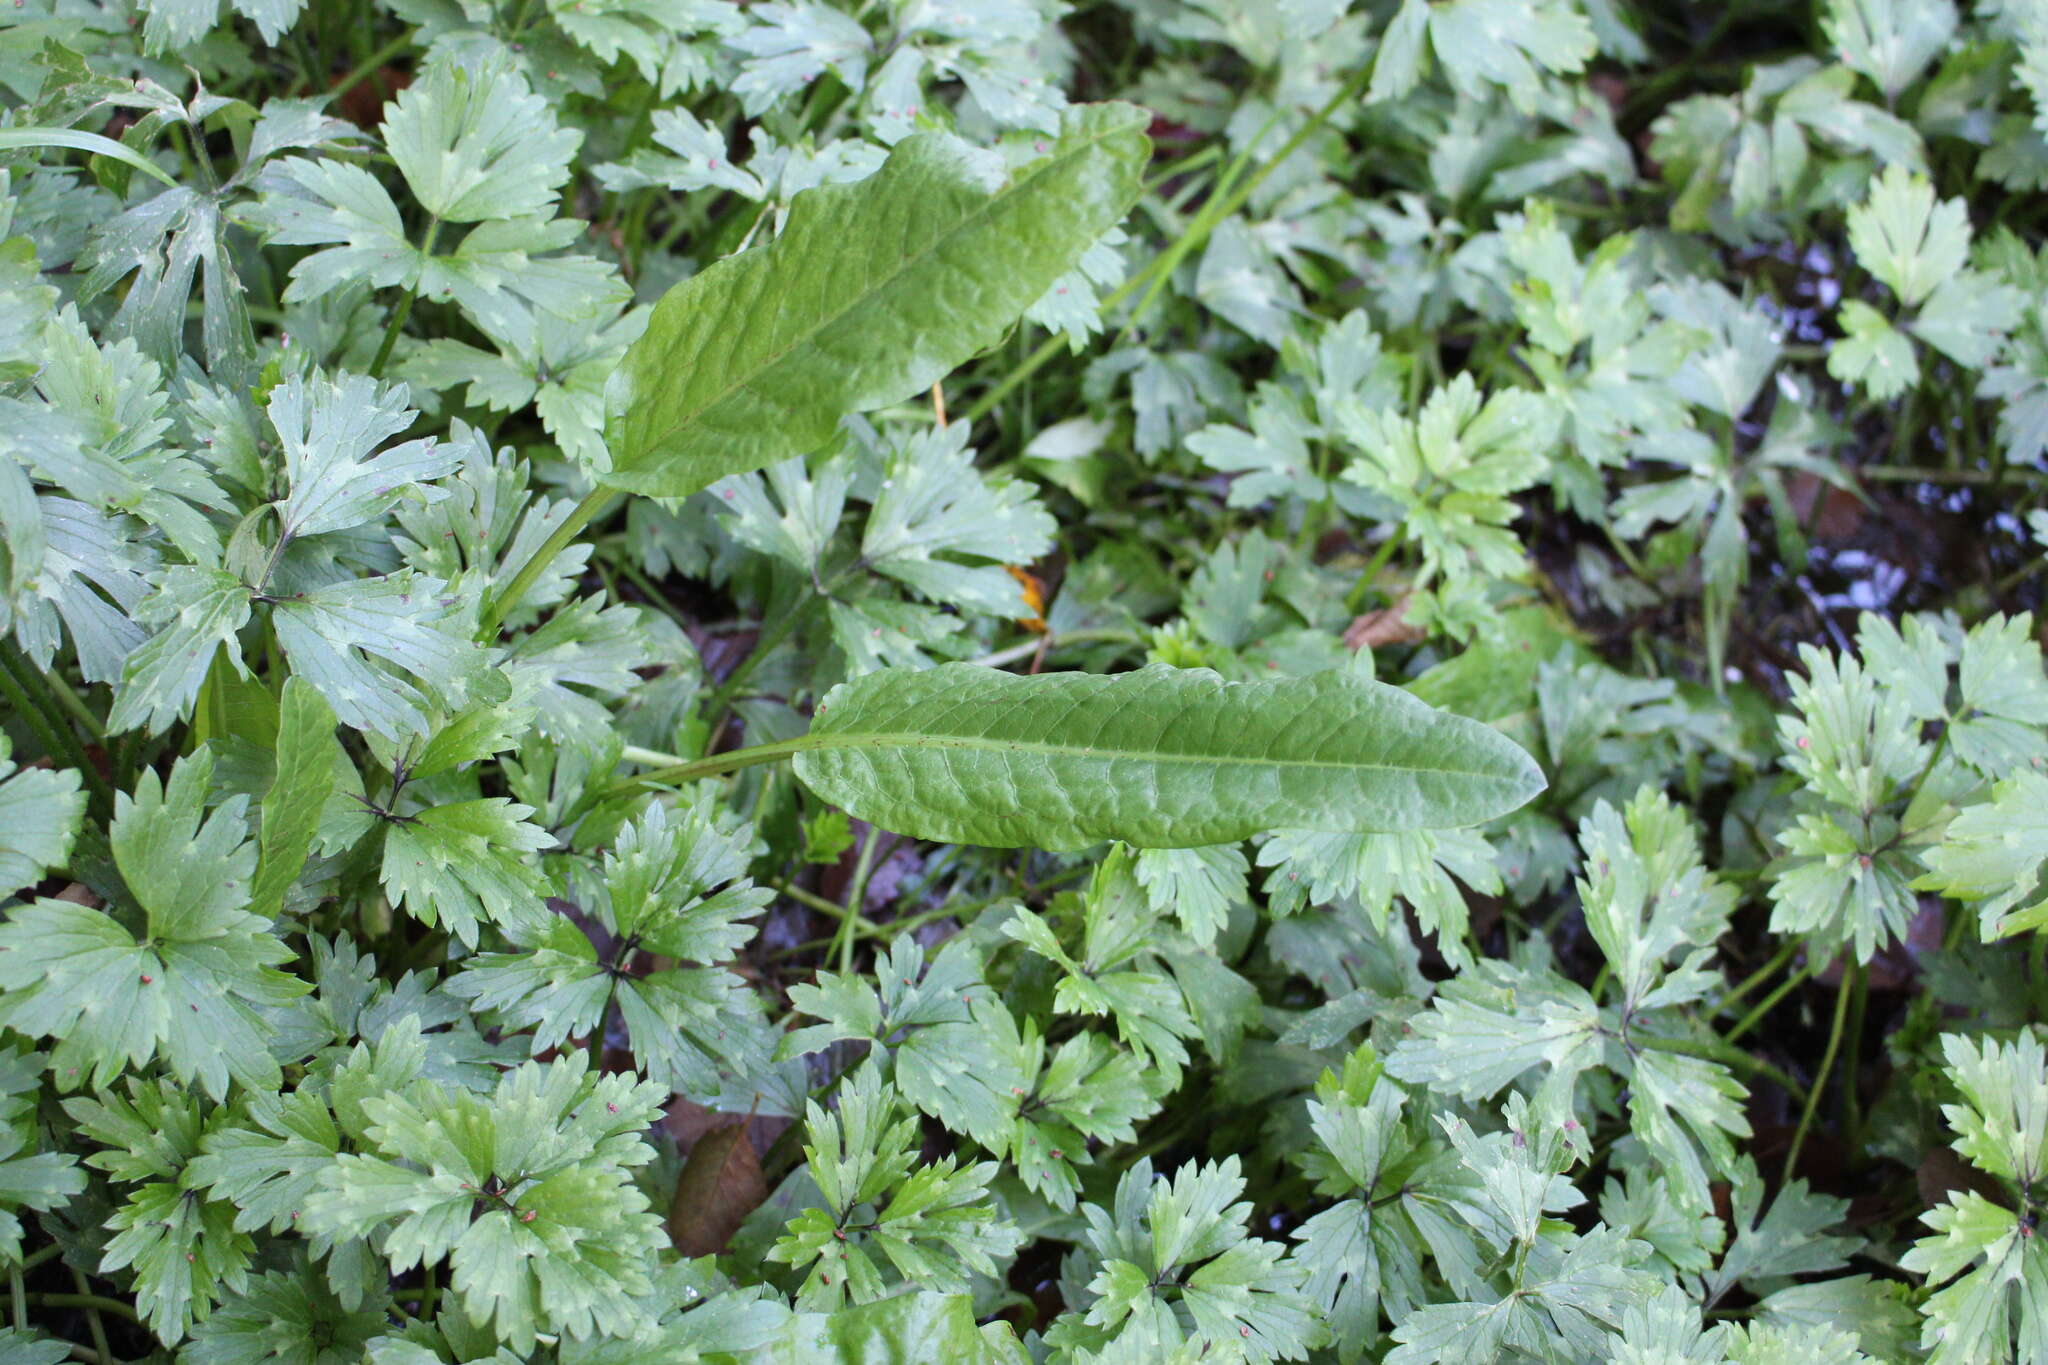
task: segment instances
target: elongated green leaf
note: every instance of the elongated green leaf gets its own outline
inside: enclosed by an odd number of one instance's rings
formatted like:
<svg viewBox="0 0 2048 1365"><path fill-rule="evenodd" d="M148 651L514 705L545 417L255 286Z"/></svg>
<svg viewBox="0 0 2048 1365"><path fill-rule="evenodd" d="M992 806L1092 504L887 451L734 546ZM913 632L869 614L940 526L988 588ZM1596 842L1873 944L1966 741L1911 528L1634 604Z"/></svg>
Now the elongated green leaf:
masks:
<svg viewBox="0 0 2048 1365"><path fill-rule="evenodd" d="M258 864L250 908L256 914L275 919L281 909L285 895L302 870L318 826L321 810L334 786L339 745L334 739L335 716L319 692L303 679L293 677L284 686L275 755L276 775L262 806Z"/></svg>
<svg viewBox="0 0 2048 1365"><path fill-rule="evenodd" d="M862 183L818 187L795 197L787 225L773 244L722 260L668 292L612 382L609 485L653 496L680 496L826 443L843 414L909 398L989 346L1123 214L1136 197L1148 152L1145 112L1128 105L1106 104L1069 109L1061 136L1045 156L992 183L979 156L946 134L918 134L898 145L880 171Z"/></svg>
<svg viewBox="0 0 2048 1365"><path fill-rule="evenodd" d="M1213 672L1156 666L1125 675L1058 674L1022 677L965 663L920 671L886 670L837 687L819 704L811 733L795 747L796 774L818 795L879 826L922 838L997 847L1081 848L1111 838L1146 847L1185 847L1232 842L1275 828L1380 831L1470 825L1517 808L1544 786L1544 778L1528 754L1487 726L1431 708L1403 692L1341 672L1259 683L1229 683Z"/></svg>
<svg viewBox="0 0 2048 1365"><path fill-rule="evenodd" d="M50 146L82 151L111 158L143 172L174 189L178 183L160 167L126 145L101 135L70 129L43 127L0 129L0 150L23 149Z"/></svg>

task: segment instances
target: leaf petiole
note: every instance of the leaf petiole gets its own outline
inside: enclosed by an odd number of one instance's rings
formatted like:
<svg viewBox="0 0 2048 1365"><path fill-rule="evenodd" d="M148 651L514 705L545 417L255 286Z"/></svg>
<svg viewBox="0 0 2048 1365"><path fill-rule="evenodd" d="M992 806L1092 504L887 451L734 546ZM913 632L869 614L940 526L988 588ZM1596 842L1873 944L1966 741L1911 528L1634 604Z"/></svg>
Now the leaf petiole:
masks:
<svg viewBox="0 0 2048 1365"><path fill-rule="evenodd" d="M42 676L11 640L0 640L0 691L45 749L51 760L76 769L90 792L95 810L110 818L114 804L114 792L97 768L93 766L50 694Z"/></svg>
<svg viewBox="0 0 2048 1365"><path fill-rule="evenodd" d="M420 281L417 275L400 300L391 317L379 348L368 369L368 375L375 380L381 377L417 296ZM425 259L431 257L441 224L439 216L429 219L420 248L423 271Z"/></svg>
<svg viewBox="0 0 2048 1365"><path fill-rule="evenodd" d="M539 576L591 521L610 507L620 494L617 490L599 486L586 495L570 512L564 521L517 571L504 589L484 607L480 617L478 639L485 641L494 638L505 617L518 603Z"/></svg>
<svg viewBox="0 0 2048 1365"><path fill-rule="evenodd" d="M794 739L731 750L693 760L679 760L653 770L616 781L603 792L604 797L624 795L646 786L678 784L706 777L719 776L748 767L779 761L805 749L816 747L816 741L809 736L802 736ZM627 753L629 760L636 753L655 758L669 757L640 750Z"/></svg>
<svg viewBox="0 0 2048 1365"><path fill-rule="evenodd" d="M1144 269L1127 280L1102 300L1099 311L1105 315L1132 295L1170 274L1221 222L1239 209L1269 176L1307 141L1326 121L1363 89L1373 68L1365 64L1260 169L1202 209L1183 234ZM981 418L1067 345L1064 334L1048 337L1027 358L967 409L963 419L971 423ZM1143 310L1143 303L1133 312L1133 321Z"/></svg>

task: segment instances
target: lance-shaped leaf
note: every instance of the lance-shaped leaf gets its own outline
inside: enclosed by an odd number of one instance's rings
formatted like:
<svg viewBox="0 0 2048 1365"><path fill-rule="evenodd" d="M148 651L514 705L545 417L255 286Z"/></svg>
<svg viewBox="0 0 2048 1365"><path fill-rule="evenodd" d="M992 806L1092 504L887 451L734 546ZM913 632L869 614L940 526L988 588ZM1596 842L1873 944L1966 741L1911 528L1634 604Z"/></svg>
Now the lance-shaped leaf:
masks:
<svg viewBox="0 0 2048 1365"><path fill-rule="evenodd" d="M1145 112L1129 105L1107 104L1068 110L1060 137L1040 159L991 178L988 159L947 134L923 133L902 141L874 177L854 184L823 186L795 196L786 227L771 245L724 259L671 290L655 308L645 334L629 351L610 398L611 486L655 496L685 496L715 481L823 446L844 414L905 400L991 345L1130 207L1148 156Z"/></svg>
<svg viewBox="0 0 2048 1365"><path fill-rule="evenodd" d="M1275 828L1380 831L1470 825L1515 809L1544 787L1541 771L1519 747L1483 724L1437 710L1398 690L1339 671L1270 682L1229 683L1213 672L1156 666L1124 675L1055 674L1029 677L955 663L924 671L885 670L835 688L818 707L811 732L793 747L797 774L816 794L879 826L922 838L995 847L1079 848L1110 839L1163 848L1229 843Z"/></svg>
<svg viewBox="0 0 2048 1365"><path fill-rule="evenodd" d="M251 913L274 919L282 910L285 897L303 868L317 832L321 810L336 783L337 768L347 762L334 735L335 715L320 694L302 678L287 679L280 702L280 717L275 749L275 775L262 805L258 864L251 897Z"/></svg>

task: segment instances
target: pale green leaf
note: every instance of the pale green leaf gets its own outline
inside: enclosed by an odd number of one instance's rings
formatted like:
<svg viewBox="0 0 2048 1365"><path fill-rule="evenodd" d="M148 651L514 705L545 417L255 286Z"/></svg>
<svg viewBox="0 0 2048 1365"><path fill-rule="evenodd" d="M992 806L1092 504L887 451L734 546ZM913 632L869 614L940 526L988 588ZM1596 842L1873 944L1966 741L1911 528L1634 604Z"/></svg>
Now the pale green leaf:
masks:
<svg viewBox="0 0 2048 1365"><path fill-rule="evenodd" d="M1951 0L1829 0L1822 24L1823 32L1849 66L1873 80L1891 102L1944 50L1957 25L1958 15Z"/></svg>
<svg viewBox="0 0 2048 1365"><path fill-rule="evenodd" d="M1427 1011L1411 1020L1411 1033L1388 1058L1388 1074L1474 1100L1489 1098L1524 1072L1546 1065L1568 1078L1599 1060L1599 1016L1581 988L1554 976L1537 976L1505 963L1484 960L1444 985Z"/></svg>
<svg viewBox="0 0 2048 1365"><path fill-rule="evenodd" d="M987 477L975 470L965 422L917 436L889 455L861 542L862 558L872 567L931 600L974 611L1016 617L1030 614L1020 587L1003 566L1032 564L1052 548L1055 523L1026 484L1003 477Z"/></svg>
<svg viewBox="0 0 2048 1365"><path fill-rule="evenodd" d="M450 222L513 219L544 213L552 208L582 136L559 126L547 99L530 91L524 78L504 64L492 61L472 70L446 59L431 63L425 75L400 91L381 128L387 145L421 206L441 220Z"/></svg>
<svg viewBox="0 0 2048 1365"><path fill-rule="evenodd" d="M1829 374L1846 383L1860 384L1872 398L1881 401L1892 399L1919 381L1920 369L1909 340L1880 312L1858 299L1845 300L1838 320L1846 335L1829 350L1827 365Z"/></svg>
<svg viewBox="0 0 2048 1365"><path fill-rule="evenodd" d="M220 652L243 673L237 635L250 619L252 593L232 573L190 565L172 565L158 579L156 592L137 609L138 618L161 627L128 655L108 726L117 732L141 726L156 734L187 713Z"/></svg>
<svg viewBox="0 0 2048 1365"><path fill-rule="evenodd" d="M2008 336L2024 317L2025 295L1981 271L1963 270L1940 283L1910 324L1914 335L1963 366L1981 369L1997 358Z"/></svg>
<svg viewBox="0 0 2048 1365"><path fill-rule="evenodd" d="M383 1335L388 1326L388 1304L380 1301L351 1308L344 1305L319 1273L302 1268L296 1273L272 1272L255 1276L244 1291L230 1296L198 1327L180 1357L191 1365L339 1365L339 1361L359 1359L365 1344Z"/></svg>
<svg viewBox="0 0 2048 1365"><path fill-rule="evenodd" d="M134 168L175 189L178 182L160 167L124 144L97 134L70 129L39 127L0 128L0 151L44 147L60 147L108 157Z"/></svg>
<svg viewBox="0 0 2048 1365"><path fill-rule="evenodd" d="M431 502L447 495L427 482L452 472L462 462L459 448L416 439L378 452L377 447L410 426L415 416L403 386L388 387L352 373L337 380L292 378L272 392L267 411L281 442L289 491L279 506L280 534L285 538L339 531L380 519L403 498Z"/></svg>
<svg viewBox="0 0 2048 1365"><path fill-rule="evenodd" d="M1199 944L1209 945L1224 928L1231 908L1247 903L1248 864L1241 849L1231 845L1167 849L1146 849L1135 858L1134 873L1154 912L1176 916L1185 932Z"/></svg>
<svg viewBox="0 0 2048 1365"><path fill-rule="evenodd" d="M1812 1192L1804 1179L1795 1179L1781 1187L1764 1210L1765 1187L1753 1160L1745 1155L1737 1160L1730 1185L1728 1222L1733 1234L1720 1266L1703 1278L1709 1303L1719 1300L1738 1284L1759 1293L1786 1283L1794 1276L1826 1274L1840 1269L1858 1245L1855 1238L1825 1235L1825 1230L1841 1223L1849 1208L1848 1201Z"/></svg>
<svg viewBox="0 0 2048 1365"><path fill-rule="evenodd" d="M1893 291L1906 306L1918 306L1941 284L1965 266L1971 240L1966 208L1961 198L1938 202L1927 179L1894 164L1873 184L1868 201L1849 212L1848 237L1859 262Z"/></svg>
<svg viewBox="0 0 2048 1365"><path fill-rule="evenodd" d="M1922 855L1929 870L1913 884L1956 899L1976 902L1982 940L1987 942L2048 924L2048 886L2043 886L2042 865L2048 861L2048 775L2023 771L1995 785L1990 801L1965 808L1949 823L1942 842Z"/></svg>
<svg viewBox="0 0 2048 1365"><path fill-rule="evenodd" d="M20 770L11 760L11 742L0 733L0 897L10 896L40 879L48 868L59 865L69 856L86 803L79 774L72 770Z"/></svg>
<svg viewBox="0 0 2048 1365"><path fill-rule="evenodd" d="M780 1331L746 1358L760 1365L921 1365L1021 1365L1025 1359L1005 1323L999 1320L982 1329L978 1325L971 1295L912 1292L828 1313L796 1313ZM692 1334L691 1349L699 1344Z"/></svg>
<svg viewBox="0 0 2048 1365"><path fill-rule="evenodd" d="M429 729L429 710L437 704L460 705L482 666L483 654L451 618L462 601L439 580L405 571L378 578L338 583L277 601L271 617L278 641L296 673L318 688L343 724L394 739Z"/></svg>
<svg viewBox="0 0 2048 1365"><path fill-rule="evenodd" d="M68 1343L46 1337L36 1332L8 1327L0 1330L0 1365L54 1365L72 1358Z"/></svg>
<svg viewBox="0 0 2048 1365"><path fill-rule="evenodd" d="M231 1076L245 1085L274 1086L280 1077L257 1008L283 1006L308 987L274 968L294 954L245 908L257 852L246 839L245 798L234 797L207 816L202 801L215 764L205 749L175 764L167 784L145 768L133 794L120 794L108 838L116 867L144 914L142 939L107 911L55 899L15 908L0 928L0 1021L28 1036L57 1038L52 1067L64 1088L107 1085L125 1067L159 1057L179 1080L198 1079L210 1096L225 1096Z"/></svg>
<svg viewBox="0 0 2048 1365"><path fill-rule="evenodd" d="M547 832L525 821L533 809L494 796L433 807L393 820L386 834L381 876L393 899L424 923L444 925L466 944L475 945L481 923L496 924L523 935L537 934L547 923L546 878L522 856L547 847L554 841Z"/></svg>

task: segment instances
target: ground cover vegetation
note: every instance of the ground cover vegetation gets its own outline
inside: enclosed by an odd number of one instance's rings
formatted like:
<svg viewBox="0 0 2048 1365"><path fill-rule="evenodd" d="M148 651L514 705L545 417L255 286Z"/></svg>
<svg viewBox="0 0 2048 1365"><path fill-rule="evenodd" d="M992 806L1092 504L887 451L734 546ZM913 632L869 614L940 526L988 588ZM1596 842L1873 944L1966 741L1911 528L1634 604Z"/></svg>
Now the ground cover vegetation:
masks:
<svg viewBox="0 0 2048 1365"><path fill-rule="evenodd" d="M2048 686L2036 619L2048 533L2048 5L2039 0L1364 0L14 0L0 30L0 1362L330 1363L1588 1361L1671 1364L2047 1360Z"/></svg>

